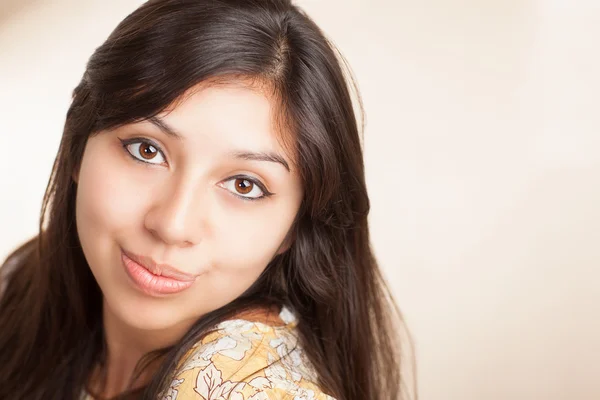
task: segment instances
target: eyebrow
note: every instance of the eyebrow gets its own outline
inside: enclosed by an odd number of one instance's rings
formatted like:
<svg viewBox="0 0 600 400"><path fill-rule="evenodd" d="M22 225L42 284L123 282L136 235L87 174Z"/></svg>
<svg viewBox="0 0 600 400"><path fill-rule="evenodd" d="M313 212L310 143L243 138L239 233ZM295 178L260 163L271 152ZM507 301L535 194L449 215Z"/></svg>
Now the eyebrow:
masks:
<svg viewBox="0 0 600 400"><path fill-rule="evenodd" d="M154 116L151 117L147 120L157 127L164 133L168 136L169 136L181 141L183 140L183 137L173 128L163 120L158 117Z"/></svg>
<svg viewBox="0 0 600 400"><path fill-rule="evenodd" d="M229 154L235 158L252 161L261 161L279 163L290 173L290 168L288 162L279 154L272 152L262 152L240 151L234 151ZM173 128L163 120L158 117L154 116L149 118L147 120L160 129L165 134L178 140L182 141L183 137Z"/></svg>
<svg viewBox="0 0 600 400"><path fill-rule="evenodd" d="M229 154L233 155L232 156L239 159L255 161L260 161L273 162L278 163L284 166L287 171L290 172L290 168L289 165L284 158L279 155L275 153L267 152L255 152L239 151L235 151Z"/></svg>

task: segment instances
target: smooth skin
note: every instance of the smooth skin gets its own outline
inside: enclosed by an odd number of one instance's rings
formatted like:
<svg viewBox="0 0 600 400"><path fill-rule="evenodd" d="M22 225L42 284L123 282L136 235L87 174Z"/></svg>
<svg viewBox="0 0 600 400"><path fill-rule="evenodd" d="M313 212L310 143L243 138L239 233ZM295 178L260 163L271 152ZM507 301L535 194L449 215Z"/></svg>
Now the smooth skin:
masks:
<svg viewBox="0 0 600 400"><path fill-rule="evenodd" d="M77 184L76 219L78 233L85 257L103 293L104 301L103 320L108 348L107 383L103 396L114 396L124 390L136 364L144 353L176 343L199 317L232 301L254 283L273 257L289 248L291 241L289 232L304 196L300 177L294 167L294 160L285 152L274 123L275 102L263 91L239 81L228 84L198 86L181 101L153 120L131 124L99 133L88 140L80 167L73 177ZM126 273L121 260L121 249L170 265L183 273L196 276L194 284L180 293L158 296L149 295L140 290ZM134 386L141 385L148 375Z"/></svg>

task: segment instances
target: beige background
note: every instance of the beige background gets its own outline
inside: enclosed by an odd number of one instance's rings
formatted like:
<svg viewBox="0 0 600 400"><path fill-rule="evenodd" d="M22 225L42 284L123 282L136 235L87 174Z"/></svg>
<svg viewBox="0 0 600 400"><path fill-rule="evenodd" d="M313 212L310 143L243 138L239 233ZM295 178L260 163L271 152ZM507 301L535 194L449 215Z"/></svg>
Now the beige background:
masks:
<svg viewBox="0 0 600 400"><path fill-rule="evenodd" d="M372 208L373 244L416 340L421 398L427 400L530 400L600 400L600 114L597 107L600 88L600 1L432 0L413 2L394 0L307 0L299 2L333 39L351 64L362 92L366 112L365 153ZM127 0L0 0L0 185L0 258L35 232L42 195L58 145L71 90L81 76L86 60L117 23L141 1Z"/></svg>

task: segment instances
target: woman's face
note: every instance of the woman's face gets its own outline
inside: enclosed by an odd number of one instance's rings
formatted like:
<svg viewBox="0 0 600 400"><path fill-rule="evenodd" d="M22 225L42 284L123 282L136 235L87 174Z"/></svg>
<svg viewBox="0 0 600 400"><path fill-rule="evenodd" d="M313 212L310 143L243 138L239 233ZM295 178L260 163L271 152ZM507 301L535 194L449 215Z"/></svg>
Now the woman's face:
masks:
<svg viewBox="0 0 600 400"><path fill-rule="evenodd" d="M167 113L160 114L155 120L131 124L90 137L85 149L81 165L74 178L78 184L76 207L77 230L85 256L112 313L129 326L141 329L163 329L192 322L204 314L229 303L252 285L275 255L286 250L290 244L287 237L303 196L301 182L293 163L280 145L274 125L273 104L261 91L246 86L230 84L203 87Z"/></svg>

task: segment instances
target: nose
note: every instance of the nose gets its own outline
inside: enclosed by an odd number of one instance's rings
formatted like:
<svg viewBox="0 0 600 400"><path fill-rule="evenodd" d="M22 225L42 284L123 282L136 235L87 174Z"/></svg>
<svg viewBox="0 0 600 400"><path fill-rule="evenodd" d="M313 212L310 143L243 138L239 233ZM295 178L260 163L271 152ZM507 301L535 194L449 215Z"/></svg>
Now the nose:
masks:
<svg viewBox="0 0 600 400"><path fill-rule="evenodd" d="M178 182L164 192L153 204L150 210L146 213L144 223L147 230L154 236L166 244L173 246L186 247L197 245L201 240L205 223L204 218L207 212L208 202L206 189L200 188L198 184L189 182Z"/></svg>

